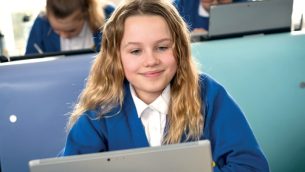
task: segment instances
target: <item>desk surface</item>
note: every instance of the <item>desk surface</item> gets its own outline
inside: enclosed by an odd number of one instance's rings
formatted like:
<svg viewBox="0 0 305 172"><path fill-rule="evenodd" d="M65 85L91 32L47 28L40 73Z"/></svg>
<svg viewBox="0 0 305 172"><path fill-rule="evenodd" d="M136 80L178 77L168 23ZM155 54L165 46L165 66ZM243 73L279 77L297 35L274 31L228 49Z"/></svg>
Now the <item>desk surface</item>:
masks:
<svg viewBox="0 0 305 172"><path fill-rule="evenodd" d="M304 135L305 127L304 123L305 115L305 34L301 35L292 35L285 33L283 34L265 35L258 35L241 38L223 40L197 43L192 46L193 55L200 64L200 68L205 72L210 74L217 80L223 84L239 104L245 113L249 122L269 161L272 171L280 172L291 171L305 171L305 139Z"/></svg>

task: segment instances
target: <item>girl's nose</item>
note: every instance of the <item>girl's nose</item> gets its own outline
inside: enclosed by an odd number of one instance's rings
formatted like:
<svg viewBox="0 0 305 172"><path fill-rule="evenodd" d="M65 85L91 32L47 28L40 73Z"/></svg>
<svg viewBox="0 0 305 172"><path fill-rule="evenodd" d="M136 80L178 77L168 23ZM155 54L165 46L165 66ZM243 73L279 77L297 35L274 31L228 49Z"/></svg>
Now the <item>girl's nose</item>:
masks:
<svg viewBox="0 0 305 172"><path fill-rule="evenodd" d="M145 62L145 66L153 66L159 64L160 61L158 55L156 55L156 54L152 52L148 52L146 55Z"/></svg>

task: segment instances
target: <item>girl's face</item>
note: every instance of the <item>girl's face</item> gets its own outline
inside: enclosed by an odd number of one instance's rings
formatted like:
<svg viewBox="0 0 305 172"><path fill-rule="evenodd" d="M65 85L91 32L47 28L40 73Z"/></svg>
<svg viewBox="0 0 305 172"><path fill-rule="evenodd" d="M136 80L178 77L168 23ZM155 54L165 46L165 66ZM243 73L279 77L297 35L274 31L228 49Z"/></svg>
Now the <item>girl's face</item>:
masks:
<svg viewBox="0 0 305 172"><path fill-rule="evenodd" d="M137 95L141 100L148 104L154 101L162 92L172 79L176 72L177 68L177 63L173 53L173 42L169 28L165 20L161 16L153 15L146 15L142 16L132 16L127 18L124 24L124 33L120 47L121 58L124 70L125 76L134 88Z"/></svg>
<svg viewBox="0 0 305 172"><path fill-rule="evenodd" d="M53 14L49 13L48 18L52 27L54 31L62 37L65 38L71 38L79 35L82 30L84 23L84 19L81 10L77 10L69 16L65 18L61 19L62 18L56 18Z"/></svg>

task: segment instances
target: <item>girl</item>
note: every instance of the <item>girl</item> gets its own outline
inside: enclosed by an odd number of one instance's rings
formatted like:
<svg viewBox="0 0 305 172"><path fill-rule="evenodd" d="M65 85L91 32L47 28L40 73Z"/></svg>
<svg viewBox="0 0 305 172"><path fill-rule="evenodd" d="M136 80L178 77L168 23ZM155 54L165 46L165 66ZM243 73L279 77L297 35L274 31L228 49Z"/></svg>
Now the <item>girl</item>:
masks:
<svg viewBox="0 0 305 172"><path fill-rule="evenodd" d="M168 0L127 0L120 5L107 22L103 30L103 39L101 51L97 56L91 70L87 84L80 97L79 101L74 110L68 124L69 133L67 139L64 155L72 155L126 149L194 141L205 139L209 139L211 143L213 159L215 162L214 171L239 171L243 172L252 171L269 171L268 164L242 112L223 87L216 82L210 77L204 74L199 74L193 63L191 55L189 33L185 23L176 10Z"/></svg>
<svg viewBox="0 0 305 172"><path fill-rule="evenodd" d="M100 47L101 37L100 27L102 27L107 17L108 19L115 8L109 4L104 4L100 3L100 0L46 0L46 13L41 13L36 19L30 33L26 49L26 54L46 53L72 50L79 49L90 49L92 48L98 51Z"/></svg>

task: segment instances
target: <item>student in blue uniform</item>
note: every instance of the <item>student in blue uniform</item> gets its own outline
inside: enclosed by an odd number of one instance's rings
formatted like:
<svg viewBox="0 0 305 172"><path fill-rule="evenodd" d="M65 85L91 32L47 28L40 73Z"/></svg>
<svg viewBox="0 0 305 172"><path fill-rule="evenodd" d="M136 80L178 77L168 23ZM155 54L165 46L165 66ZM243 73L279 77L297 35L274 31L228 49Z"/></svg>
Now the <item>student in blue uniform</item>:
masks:
<svg viewBox="0 0 305 172"><path fill-rule="evenodd" d="M68 123L68 135L63 155L65 156L152 146L156 146L209 139L211 143L213 159L215 161L214 172L226 172L230 171L241 172L258 171L262 172L269 171L268 163L254 136L244 115L236 103L223 87L209 76L198 72L191 57L191 49L189 33L186 25L176 9L168 0L127 0L118 7L103 28L103 37L101 50L94 62L85 87L82 92Z"/></svg>
<svg viewBox="0 0 305 172"><path fill-rule="evenodd" d="M191 31L196 32L208 32L209 18L210 5L226 4L234 2L239 2L248 1L250 0L174 0L173 2L178 10L180 14L185 20L188 24Z"/></svg>
<svg viewBox="0 0 305 172"><path fill-rule="evenodd" d="M98 51L100 47L101 39L102 35L100 29L103 25L106 18L109 18L115 7L110 4L102 3L99 0L46 0L46 12L41 13L36 19L32 27L28 40L25 54L47 53L80 49L85 49L92 48Z"/></svg>

